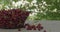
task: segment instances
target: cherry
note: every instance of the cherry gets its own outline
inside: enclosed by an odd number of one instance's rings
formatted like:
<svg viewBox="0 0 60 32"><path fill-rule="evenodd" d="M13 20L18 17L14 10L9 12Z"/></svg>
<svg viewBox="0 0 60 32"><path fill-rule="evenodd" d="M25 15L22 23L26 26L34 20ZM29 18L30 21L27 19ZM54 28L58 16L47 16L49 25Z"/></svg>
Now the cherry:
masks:
<svg viewBox="0 0 60 32"><path fill-rule="evenodd" d="M24 25L26 26L30 25L28 24L28 23Z"/></svg>
<svg viewBox="0 0 60 32"><path fill-rule="evenodd" d="M41 26L40 22L38 25L39 26Z"/></svg>
<svg viewBox="0 0 60 32"><path fill-rule="evenodd" d="M43 28L40 23L35 27L38 28L39 31L43 29Z"/></svg>
<svg viewBox="0 0 60 32"><path fill-rule="evenodd" d="M5 16L8 12L9 11L2 11L2 12Z"/></svg>
<svg viewBox="0 0 60 32"><path fill-rule="evenodd" d="M46 30L42 31L45 32L46 32Z"/></svg>
<svg viewBox="0 0 60 32"><path fill-rule="evenodd" d="M41 28L41 26L39 25L37 26L35 27L37 28Z"/></svg>
<svg viewBox="0 0 60 32"><path fill-rule="evenodd" d="M38 28L39 31L42 29Z"/></svg>
<svg viewBox="0 0 60 32"><path fill-rule="evenodd" d="M34 25L32 25L32 29L35 30L36 30L36 26Z"/></svg>
<svg viewBox="0 0 60 32"><path fill-rule="evenodd" d="M21 13L20 9L15 9L15 12L19 14L20 13Z"/></svg>
<svg viewBox="0 0 60 32"><path fill-rule="evenodd" d="M4 23L2 23L1 25L0 23L0 28L3 28L4 27Z"/></svg>
<svg viewBox="0 0 60 32"><path fill-rule="evenodd" d="M31 26L27 26L27 30L32 30L32 27Z"/></svg>
<svg viewBox="0 0 60 32"><path fill-rule="evenodd" d="M19 31L21 31L20 27L18 30Z"/></svg>
<svg viewBox="0 0 60 32"><path fill-rule="evenodd" d="M41 26L41 29L43 29L43 26Z"/></svg>
<svg viewBox="0 0 60 32"><path fill-rule="evenodd" d="M13 13L10 11L8 11L8 14L11 15Z"/></svg>
<svg viewBox="0 0 60 32"><path fill-rule="evenodd" d="M32 28L29 24L25 24L25 28L28 30L32 30Z"/></svg>

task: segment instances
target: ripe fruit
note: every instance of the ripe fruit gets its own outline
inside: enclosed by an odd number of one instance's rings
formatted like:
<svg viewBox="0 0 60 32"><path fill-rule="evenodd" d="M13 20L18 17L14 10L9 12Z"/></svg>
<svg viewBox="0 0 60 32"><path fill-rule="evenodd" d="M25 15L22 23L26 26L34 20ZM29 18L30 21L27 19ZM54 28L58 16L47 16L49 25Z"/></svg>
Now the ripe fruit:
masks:
<svg viewBox="0 0 60 32"><path fill-rule="evenodd" d="M27 30L32 30L32 27L29 26L28 28L27 26Z"/></svg>
<svg viewBox="0 0 60 32"><path fill-rule="evenodd" d="M38 28L39 31L42 29Z"/></svg>
<svg viewBox="0 0 60 32"><path fill-rule="evenodd" d="M29 25L28 24L25 28L28 30L32 30L32 27Z"/></svg>
<svg viewBox="0 0 60 32"><path fill-rule="evenodd" d="M10 21L9 24L8 28L9 27L10 28L14 28L15 26L15 24Z"/></svg>
<svg viewBox="0 0 60 32"><path fill-rule="evenodd" d="M46 32L46 30L42 31L45 32Z"/></svg>
<svg viewBox="0 0 60 32"><path fill-rule="evenodd" d="M41 29L43 29L43 26L41 26Z"/></svg>
<svg viewBox="0 0 60 32"><path fill-rule="evenodd" d="M28 24L28 23L24 25L26 26L30 25Z"/></svg>
<svg viewBox="0 0 60 32"><path fill-rule="evenodd" d="M36 30L36 26L34 25L32 25L32 29L35 30Z"/></svg>
<svg viewBox="0 0 60 32"><path fill-rule="evenodd" d="M3 28L4 27L4 23L2 23L1 25L0 23L0 28Z"/></svg>
<svg viewBox="0 0 60 32"><path fill-rule="evenodd" d="M40 23L39 23L36 28L38 28L39 31L43 29L43 25L42 27Z"/></svg>
<svg viewBox="0 0 60 32"><path fill-rule="evenodd" d="M36 28L41 28L41 25L37 25Z"/></svg>
<svg viewBox="0 0 60 32"><path fill-rule="evenodd" d="M19 31L21 31L20 27L18 30Z"/></svg>
<svg viewBox="0 0 60 32"><path fill-rule="evenodd" d="M38 25L39 26L41 26L40 22Z"/></svg>

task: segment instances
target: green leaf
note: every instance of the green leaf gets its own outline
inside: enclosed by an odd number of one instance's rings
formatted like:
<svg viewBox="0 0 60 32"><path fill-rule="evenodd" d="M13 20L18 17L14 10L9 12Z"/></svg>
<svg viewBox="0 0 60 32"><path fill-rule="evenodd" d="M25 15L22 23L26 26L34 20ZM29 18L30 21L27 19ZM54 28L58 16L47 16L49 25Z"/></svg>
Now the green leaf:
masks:
<svg viewBox="0 0 60 32"><path fill-rule="evenodd" d="M32 2L32 0L27 0L28 2Z"/></svg>
<svg viewBox="0 0 60 32"><path fill-rule="evenodd" d="M19 0L12 0L16 2Z"/></svg>
<svg viewBox="0 0 60 32"><path fill-rule="evenodd" d="M0 4L3 4L4 2L4 0L0 0Z"/></svg>
<svg viewBox="0 0 60 32"><path fill-rule="evenodd" d="M42 0L37 0L38 3L42 2Z"/></svg>
<svg viewBox="0 0 60 32"><path fill-rule="evenodd" d="M37 7L33 6L31 7L28 8L30 9L35 9Z"/></svg>
<svg viewBox="0 0 60 32"><path fill-rule="evenodd" d="M57 9L60 10L60 2L55 1L55 3L54 4Z"/></svg>
<svg viewBox="0 0 60 32"><path fill-rule="evenodd" d="M4 5L12 4L11 3L11 1L9 0L4 0Z"/></svg>
<svg viewBox="0 0 60 32"><path fill-rule="evenodd" d="M43 0L46 1L47 4L51 4L55 2L55 0Z"/></svg>

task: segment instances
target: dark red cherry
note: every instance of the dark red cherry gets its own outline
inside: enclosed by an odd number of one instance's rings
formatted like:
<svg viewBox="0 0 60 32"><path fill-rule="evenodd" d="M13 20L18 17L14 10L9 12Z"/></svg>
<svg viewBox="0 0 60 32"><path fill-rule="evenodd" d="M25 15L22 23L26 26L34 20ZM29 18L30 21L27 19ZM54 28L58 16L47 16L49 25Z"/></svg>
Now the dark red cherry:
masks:
<svg viewBox="0 0 60 32"><path fill-rule="evenodd" d="M41 29L43 29L43 26L41 26Z"/></svg>
<svg viewBox="0 0 60 32"><path fill-rule="evenodd" d="M42 29L38 28L39 31Z"/></svg>
<svg viewBox="0 0 60 32"><path fill-rule="evenodd" d="M39 26L41 26L40 22L38 25Z"/></svg>
<svg viewBox="0 0 60 32"><path fill-rule="evenodd" d="M24 25L26 26L30 25L28 24L28 23Z"/></svg>
<svg viewBox="0 0 60 32"><path fill-rule="evenodd" d="M32 27L29 25L27 25L26 28L28 30L32 30Z"/></svg>
<svg viewBox="0 0 60 32"><path fill-rule="evenodd" d="M35 30L36 30L36 26L34 25L32 25L32 29Z"/></svg>
<svg viewBox="0 0 60 32"><path fill-rule="evenodd" d="M46 30L42 31L45 32L46 32Z"/></svg>
<svg viewBox="0 0 60 32"><path fill-rule="evenodd" d="M19 31L21 31L20 27L18 30Z"/></svg>
<svg viewBox="0 0 60 32"><path fill-rule="evenodd" d="M28 25L27 30L32 30L32 28L33 27L29 26Z"/></svg>

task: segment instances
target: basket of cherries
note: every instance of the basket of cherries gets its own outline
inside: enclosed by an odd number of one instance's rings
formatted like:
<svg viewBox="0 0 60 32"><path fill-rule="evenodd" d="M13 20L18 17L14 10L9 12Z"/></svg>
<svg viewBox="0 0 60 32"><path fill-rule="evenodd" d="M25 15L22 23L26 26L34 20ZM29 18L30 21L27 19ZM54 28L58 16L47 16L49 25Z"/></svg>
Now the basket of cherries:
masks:
<svg viewBox="0 0 60 32"><path fill-rule="evenodd" d="M24 23L27 18L28 17L30 12L28 11L24 11L20 9L7 9L9 10L2 9L4 10L0 10L0 28L9 29L13 29L20 28L24 27Z"/></svg>

